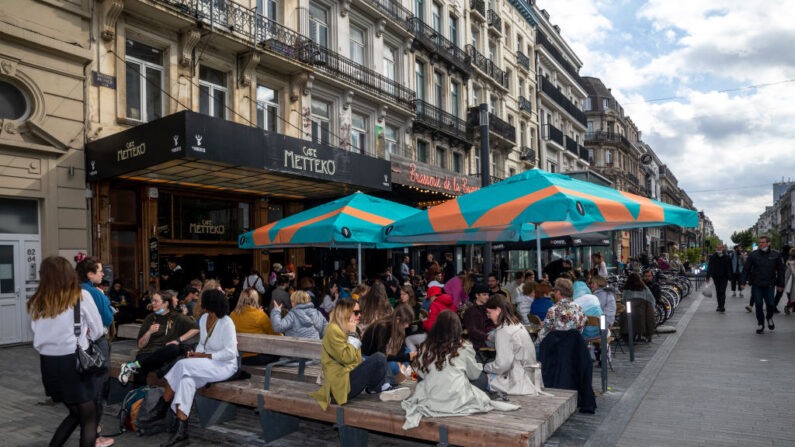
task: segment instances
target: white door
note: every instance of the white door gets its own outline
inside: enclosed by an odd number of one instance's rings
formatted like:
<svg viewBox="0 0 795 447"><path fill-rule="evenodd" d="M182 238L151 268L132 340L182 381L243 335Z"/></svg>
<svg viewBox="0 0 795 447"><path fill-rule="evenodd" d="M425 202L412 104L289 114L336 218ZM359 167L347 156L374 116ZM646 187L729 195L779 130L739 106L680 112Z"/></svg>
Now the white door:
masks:
<svg viewBox="0 0 795 447"><path fill-rule="evenodd" d="M24 284L21 273L22 267L22 260L19 241L8 241L0 240L0 345L24 342L23 335L28 331L22 327L26 311L23 298Z"/></svg>

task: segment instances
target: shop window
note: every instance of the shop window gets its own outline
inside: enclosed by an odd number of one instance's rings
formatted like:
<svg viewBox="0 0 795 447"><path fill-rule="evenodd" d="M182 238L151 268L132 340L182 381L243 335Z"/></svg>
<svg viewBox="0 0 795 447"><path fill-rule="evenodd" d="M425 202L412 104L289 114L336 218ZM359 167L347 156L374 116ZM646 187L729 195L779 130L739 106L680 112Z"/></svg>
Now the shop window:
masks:
<svg viewBox="0 0 795 447"><path fill-rule="evenodd" d="M243 216L238 202L234 202L194 197L184 197L176 196L174 202L173 214L176 228L177 239L184 240L223 241L236 240L237 235L245 228L249 228L249 222L242 222Z"/></svg>
<svg viewBox="0 0 795 447"><path fill-rule="evenodd" d="M21 120L25 118L29 115L29 103L25 94L13 84L0 80L0 120L6 119L15 120Z"/></svg>
<svg viewBox="0 0 795 447"><path fill-rule="evenodd" d="M135 276L136 267L137 230L133 229L125 230L121 230L113 229L110 233L110 243L111 259L113 259L113 269L114 277L123 281L126 287L132 287L136 282L136 274Z"/></svg>
<svg viewBox="0 0 795 447"><path fill-rule="evenodd" d="M274 132L278 132L279 100L278 91L262 85L258 85L256 93L257 95L257 126L262 129Z"/></svg>
<svg viewBox="0 0 795 447"><path fill-rule="evenodd" d="M126 45L125 63L126 67L126 117L130 119L147 122L161 117L163 112L163 54L162 50L128 39Z"/></svg>
<svg viewBox="0 0 795 447"><path fill-rule="evenodd" d="M174 238L173 231L172 216L173 218L172 209L172 195L168 194L160 193L158 199L158 212L157 216L158 218L157 233L159 238L172 239Z"/></svg>
<svg viewBox="0 0 795 447"><path fill-rule="evenodd" d="M220 118L226 118L227 80L227 76L224 72L205 66L200 66L199 85L199 107L201 113Z"/></svg>
<svg viewBox="0 0 795 447"><path fill-rule="evenodd" d="M352 113L351 124L351 144L353 150L362 154L368 153L367 136L367 119L364 115L357 113Z"/></svg>
<svg viewBox="0 0 795 447"><path fill-rule="evenodd" d="M315 143L324 144L329 144L330 114L330 105L327 103L313 98L311 102L312 139Z"/></svg>
<svg viewBox="0 0 795 447"><path fill-rule="evenodd" d="M0 233L5 234L39 234L38 215L38 202L35 200L30 200L10 199L0 198Z"/></svg>

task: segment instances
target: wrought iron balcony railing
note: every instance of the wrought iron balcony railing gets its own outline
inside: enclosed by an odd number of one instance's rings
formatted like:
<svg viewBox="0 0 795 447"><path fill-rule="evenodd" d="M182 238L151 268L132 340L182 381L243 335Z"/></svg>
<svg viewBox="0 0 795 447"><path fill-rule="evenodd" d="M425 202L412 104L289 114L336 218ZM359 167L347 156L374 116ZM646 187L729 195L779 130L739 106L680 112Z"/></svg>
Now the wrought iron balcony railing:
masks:
<svg viewBox="0 0 795 447"><path fill-rule="evenodd" d="M539 76L539 82L541 85L541 91L547 95L562 108L572 116L573 118L584 126L588 125L585 113L576 105L573 103L557 88L544 76Z"/></svg>
<svg viewBox="0 0 795 447"><path fill-rule="evenodd" d="M524 68L524 69L529 71L530 69L530 60L528 56L526 55L521 51L517 51L517 62L519 66Z"/></svg>
<svg viewBox="0 0 795 447"><path fill-rule="evenodd" d="M586 132L585 137L585 141L596 142L610 142L622 145L628 149L632 148L630 141L624 136L618 133L610 131L593 131L591 132Z"/></svg>
<svg viewBox="0 0 795 447"><path fill-rule="evenodd" d="M563 147L564 144L563 139L563 134L561 130L550 124L547 124L542 127L542 137L544 140L553 141Z"/></svg>
<svg viewBox="0 0 795 447"><path fill-rule="evenodd" d="M477 50L473 45L469 44L466 47L467 54L469 55L472 65L479 69L497 82L501 86L507 89L509 88L507 83L508 79L505 72L501 69L488 58L481 54Z"/></svg>
<svg viewBox="0 0 795 447"><path fill-rule="evenodd" d="M571 152L576 155L579 155L578 146L577 142L569 137L567 136L566 135L565 142L565 146L568 151Z"/></svg>
<svg viewBox="0 0 795 447"><path fill-rule="evenodd" d="M500 16L493 9L489 9L486 14L486 20L489 27L493 28L500 33L502 33L502 20Z"/></svg>
<svg viewBox="0 0 795 447"><path fill-rule="evenodd" d="M414 14L409 10L403 6L401 4L399 0L369 0L376 8L395 21L408 31L412 33L414 32L412 21Z"/></svg>
<svg viewBox="0 0 795 447"><path fill-rule="evenodd" d="M485 18L486 16L486 12L485 1L483 0L470 0L470 8L478 13L483 17Z"/></svg>
<svg viewBox="0 0 795 447"><path fill-rule="evenodd" d="M412 17L411 22L415 38L412 45L412 51L419 46L424 47L426 51L436 55L446 62L449 68L453 68L459 71L467 79L471 72L470 56L465 51L443 36L441 32L438 32L417 17Z"/></svg>
<svg viewBox="0 0 795 447"><path fill-rule="evenodd" d="M467 123L463 120L449 113L422 100L416 99L413 102L416 115L414 123L434 132L440 132L444 134L449 138L453 138L458 140L463 143L472 145L467 136Z"/></svg>
<svg viewBox="0 0 795 447"><path fill-rule="evenodd" d="M511 142L515 145L516 137L516 127L498 117L493 113L489 112L488 116L489 124L489 131ZM472 107L468 109L467 120L467 125L471 134L477 134L477 130L480 125L480 111L479 107Z"/></svg>
<svg viewBox="0 0 795 447"><path fill-rule="evenodd" d="M537 29L536 36L536 42L545 48L548 53L554 58L561 67L573 77L575 81L581 84L580 77L575 67L565 59L558 49L554 45L544 33Z"/></svg>
<svg viewBox="0 0 795 447"><path fill-rule="evenodd" d="M520 95L519 100L519 109L529 114L532 114L532 101Z"/></svg>
<svg viewBox="0 0 795 447"><path fill-rule="evenodd" d="M491 184L499 183L505 179L502 177L497 176L493 175L490 175L489 178L490 185Z"/></svg>
<svg viewBox="0 0 795 447"><path fill-rule="evenodd" d="M415 95L414 91L387 77L349 59L314 42L307 42L302 46L301 61L314 66L315 70L326 73L331 76L356 85L365 90L377 96L386 98L406 108L411 108Z"/></svg>
<svg viewBox="0 0 795 447"><path fill-rule="evenodd" d="M521 149L520 156L521 160L528 161L534 163L536 162L536 155L535 150L529 147L525 146L524 145Z"/></svg>
<svg viewBox="0 0 795 447"><path fill-rule="evenodd" d="M640 185L638 178L635 175L630 173L626 173L626 175L630 182L637 186L641 186Z"/></svg>
<svg viewBox="0 0 795 447"><path fill-rule="evenodd" d="M579 154L580 158L590 163L594 162L593 161L589 155L588 149L581 145L579 145Z"/></svg>

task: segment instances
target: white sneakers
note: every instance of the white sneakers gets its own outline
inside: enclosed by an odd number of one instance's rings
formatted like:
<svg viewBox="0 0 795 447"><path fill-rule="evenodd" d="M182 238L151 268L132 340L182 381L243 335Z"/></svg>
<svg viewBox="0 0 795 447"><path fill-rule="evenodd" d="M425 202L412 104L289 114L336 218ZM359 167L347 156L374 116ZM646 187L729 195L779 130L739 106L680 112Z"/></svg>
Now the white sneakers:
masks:
<svg viewBox="0 0 795 447"><path fill-rule="evenodd" d="M401 401L407 398L411 395L411 390L406 387L401 387L399 388L394 388L384 391L379 394L380 401Z"/></svg>
<svg viewBox="0 0 795 447"><path fill-rule="evenodd" d="M121 370L118 379L122 386L126 386L128 382L131 375L135 374L139 370L131 363L123 363L121 366Z"/></svg>

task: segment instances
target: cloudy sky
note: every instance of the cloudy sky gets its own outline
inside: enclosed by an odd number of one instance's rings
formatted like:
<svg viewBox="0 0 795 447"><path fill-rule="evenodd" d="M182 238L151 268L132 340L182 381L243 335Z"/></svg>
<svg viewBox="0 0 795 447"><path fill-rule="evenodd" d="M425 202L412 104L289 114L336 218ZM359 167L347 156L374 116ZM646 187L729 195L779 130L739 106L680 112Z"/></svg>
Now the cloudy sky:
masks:
<svg viewBox="0 0 795 447"><path fill-rule="evenodd" d="M644 140L652 146L694 201L695 206L710 215L720 237L727 243L732 232L752 226L765 206L772 204L772 182L790 177L795 181L795 0L537 0L537 5L549 11L552 23L560 26L563 35L584 63L580 74L601 78L619 100L642 132Z"/></svg>

